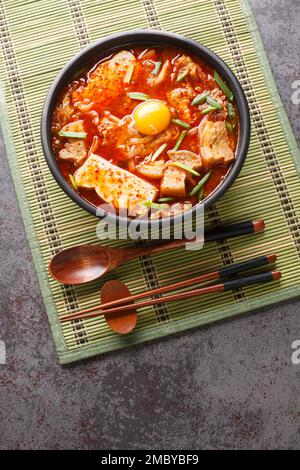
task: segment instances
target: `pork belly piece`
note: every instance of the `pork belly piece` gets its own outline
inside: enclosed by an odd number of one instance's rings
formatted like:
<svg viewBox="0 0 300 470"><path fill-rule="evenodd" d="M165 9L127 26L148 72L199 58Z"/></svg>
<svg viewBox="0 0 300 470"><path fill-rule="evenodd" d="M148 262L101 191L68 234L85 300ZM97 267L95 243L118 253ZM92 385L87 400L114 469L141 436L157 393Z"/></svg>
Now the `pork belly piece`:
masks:
<svg viewBox="0 0 300 470"><path fill-rule="evenodd" d="M62 160L66 160L74 162L75 165L79 166L83 162L87 155L87 150L85 142L83 139L71 138L67 138L66 144L65 142L64 148L60 150L58 154L58 158ZM78 120L69 123L62 127L61 131L68 132L84 132L84 128L83 121Z"/></svg>
<svg viewBox="0 0 300 470"><path fill-rule="evenodd" d="M135 171L140 175L147 178L152 179L162 179L165 163L165 159L161 158L158 159L154 161L151 161L151 158L147 158L142 161L136 165L135 166Z"/></svg>
<svg viewBox="0 0 300 470"><path fill-rule="evenodd" d="M136 67L138 64L133 54L129 51L123 50L114 55L111 59L105 61L99 64L94 71L90 74L88 82L86 86L78 88L73 94L73 99L76 101L81 101L84 99L88 99L93 102L99 104L105 103L109 104L113 98L118 97L123 86L125 76L129 67L133 65Z"/></svg>
<svg viewBox="0 0 300 470"><path fill-rule="evenodd" d="M76 166L78 166L83 162L87 155L87 150L85 144L83 140L73 139L69 139L69 141L65 143L64 148L60 150L58 155L59 159L64 160L73 161Z"/></svg>
<svg viewBox="0 0 300 470"><path fill-rule="evenodd" d="M224 120L214 121L205 118L201 123L199 127L198 134L200 153L203 163L208 167L216 165L221 163L228 164L234 160L235 156L229 142L228 133L225 122Z"/></svg>
<svg viewBox="0 0 300 470"><path fill-rule="evenodd" d="M116 141L118 133L118 128L120 121L117 117L108 112L107 111L101 119L98 125L98 129L101 137L102 137L102 145L111 145Z"/></svg>
<svg viewBox="0 0 300 470"><path fill-rule="evenodd" d="M180 168L173 166L171 162L179 162L192 169L196 171L201 170L202 164L200 156L192 152L185 150L180 150L176 151L172 150L168 152L171 161L166 167L164 171L163 178L161 184L161 192L162 196L166 196L177 197L182 198L186 196L186 182L191 176L188 172Z"/></svg>
<svg viewBox="0 0 300 470"><path fill-rule="evenodd" d="M191 102L196 95L196 93L193 88L187 85L188 86L182 86L174 89L167 93L168 100L172 108L174 108L178 114L179 118L188 123L192 122L192 114L190 108Z"/></svg>
<svg viewBox="0 0 300 470"><path fill-rule="evenodd" d="M185 72L186 70L187 74L186 76L192 80L205 82L206 80L206 76L202 69L202 67L196 63L188 56L184 54L175 60L175 68L178 72L180 74Z"/></svg>
<svg viewBox="0 0 300 470"><path fill-rule="evenodd" d="M227 103L227 99L224 93L218 88L214 88L214 89L209 92L208 92L211 97L222 105L225 112L226 110L227 113ZM228 113L226 115L227 117Z"/></svg>
<svg viewBox="0 0 300 470"><path fill-rule="evenodd" d="M145 208L140 204L144 201L153 201L157 195L157 189L153 186L137 176L127 171L112 164L100 156L91 154L86 161L76 172L74 176L77 187L94 188L99 196L106 202L113 205L117 209L128 209L133 216L143 212Z"/></svg>
<svg viewBox="0 0 300 470"><path fill-rule="evenodd" d="M185 165L197 171L201 169L202 168L202 164L201 157L197 154L193 152L186 150L169 150L168 154L171 160L176 162L180 162Z"/></svg>

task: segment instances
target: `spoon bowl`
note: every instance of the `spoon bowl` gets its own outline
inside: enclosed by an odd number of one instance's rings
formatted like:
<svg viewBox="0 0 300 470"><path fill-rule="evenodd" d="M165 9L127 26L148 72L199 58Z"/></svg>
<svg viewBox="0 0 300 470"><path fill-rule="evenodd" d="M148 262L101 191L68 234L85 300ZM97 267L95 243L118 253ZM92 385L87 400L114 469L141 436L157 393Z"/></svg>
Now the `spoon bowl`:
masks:
<svg viewBox="0 0 300 470"><path fill-rule="evenodd" d="M49 265L49 272L54 279L64 284L80 284L88 282L98 278L108 271L110 266L110 250L106 249L105 247L93 245L79 245L61 251L53 257Z"/></svg>
<svg viewBox="0 0 300 470"><path fill-rule="evenodd" d="M186 243L186 240L176 240L176 241L164 243L158 245L123 249L125 248L114 248L98 245L80 245L68 248L56 254L52 259L49 265L49 271L52 277L60 283L67 284L77 285L89 282L97 279L126 261L142 256L167 250L167 249L180 247Z"/></svg>

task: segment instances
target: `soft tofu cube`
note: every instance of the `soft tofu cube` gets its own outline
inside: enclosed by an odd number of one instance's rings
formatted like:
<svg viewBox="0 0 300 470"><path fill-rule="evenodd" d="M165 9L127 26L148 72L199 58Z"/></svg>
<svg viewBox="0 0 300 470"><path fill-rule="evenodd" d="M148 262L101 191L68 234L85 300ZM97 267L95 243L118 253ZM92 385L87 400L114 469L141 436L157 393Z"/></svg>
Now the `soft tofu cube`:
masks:
<svg viewBox="0 0 300 470"><path fill-rule="evenodd" d="M222 163L229 164L234 160L235 156L231 146L230 148L228 133L226 126L225 121L211 121L206 118L199 126L199 144L201 152L201 157L204 163L208 166L214 165Z"/></svg>
<svg viewBox="0 0 300 470"><path fill-rule="evenodd" d="M177 198L185 197L186 193L185 187L186 173L182 170L174 166L169 165L165 170L161 184L161 195L164 196L179 197Z"/></svg>
<svg viewBox="0 0 300 470"><path fill-rule="evenodd" d="M186 196L186 181L189 175L187 171L184 170L170 164L165 168L161 185L161 192L162 196L169 196L177 198L182 198ZM172 150L168 152L171 161L181 163L190 168L194 170L201 170L202 164L200 156L192 152L186 150L182 150L176 151Z"/></svg>
<svg viewBox="0 0 300 470"><path fill-rule="evenodd" d="M145 161L137 165L135 169L140 175L146 178L153 179L161 179L161 178L163 174L165 163L165 159L159 159L152 162L151 160L149 161Z"/></svg>
<svg viewBox="0 0 300 470"><path fill-rule="evenodd" d="M126 209L130 211L130 214L135 215L139 213L143 213L145 208L140 204L145 201L153 202L157 195L157 189L149 183L135 175L123 169L112 164L108 161L100 156L91 154L83 165L75 172L75 181L78 187L94 188L99 196L106 202L113 205L116 209Z"/></svg>

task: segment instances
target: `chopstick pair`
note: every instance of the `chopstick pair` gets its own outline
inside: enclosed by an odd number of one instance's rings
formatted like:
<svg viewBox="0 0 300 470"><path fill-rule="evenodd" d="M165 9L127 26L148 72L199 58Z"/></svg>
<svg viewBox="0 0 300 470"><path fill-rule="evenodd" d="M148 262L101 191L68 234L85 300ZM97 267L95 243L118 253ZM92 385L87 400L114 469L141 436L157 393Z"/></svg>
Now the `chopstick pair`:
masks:
<svg viewBox="0 0 300 470"><path fill-rule="evenodd" d="M169 301L182 300L192 297L216 292L220 292L242 287L271 281L280 279L281 275L280 271L266 272L236 279L230 279L218 284L208 286L185 292L172 294L164 297L154 298L140 302L132 303L132 302L146 297L150 297L197 284L207 281L222 279L239 273L251 269L263 266L276 261L276 254L271 254L232 265L227 267L223 267L216 271L204 274L191 279L186 280L127 297L102 304L98 306L83 310L73 314L66 315L60 319L61 323L74 320L94 318L98 316L112 314L116 315L125 313L140 308L156 304L164 303Z"/></svg>

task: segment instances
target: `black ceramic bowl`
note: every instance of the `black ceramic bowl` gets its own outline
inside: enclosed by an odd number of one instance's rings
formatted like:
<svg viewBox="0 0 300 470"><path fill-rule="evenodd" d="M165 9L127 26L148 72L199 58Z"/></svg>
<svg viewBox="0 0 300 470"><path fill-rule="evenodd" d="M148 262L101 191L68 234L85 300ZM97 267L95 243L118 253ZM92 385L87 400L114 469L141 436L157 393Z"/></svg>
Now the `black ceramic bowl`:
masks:
<svg viewBox="0 0 300 470"><path fill-rule="evenodd" d="M238 176L247 155L250 137L250 121L248 104L245 95L237 78L227 65L214 53L203 45L182 36L166 32L150 30L136 30L109 36L94 43L85 48L69 61L58 75L50 88L45 101L41 122L41 135L42 145L47 162L52 173L57 182L69 197L81 207L92 214L101 218L105 216L108 221L115 222L120 216L97 211L96 207L85 200L70 187L60 172L56 159L51 147L51 120L54 109L66 85L74 79L82 69L97 62L102 58L115 51L133 46L156 45L165 45L174 46L196 55L208 63L225 79L233 93L239 110L240 124L239 138L236 153L236 158L222 182L205 200L197 205L204 204L205 209L215 203L230 187ZM179 216L170 219L148 220L143 223L149 226L160 226L166 221L174 223ZM197 209L195 205L186 215L193 215ZM130 219L122 219L123 224L132 220Z"/></svg>

